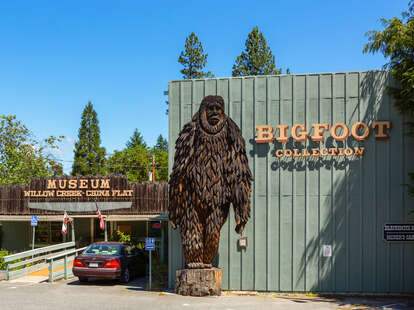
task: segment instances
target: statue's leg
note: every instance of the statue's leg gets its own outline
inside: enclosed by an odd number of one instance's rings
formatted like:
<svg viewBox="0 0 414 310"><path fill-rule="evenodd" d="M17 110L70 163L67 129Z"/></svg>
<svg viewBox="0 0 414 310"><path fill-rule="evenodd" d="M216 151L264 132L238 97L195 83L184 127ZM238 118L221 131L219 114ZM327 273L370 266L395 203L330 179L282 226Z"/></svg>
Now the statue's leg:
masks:
<svg viewBox="0 0 414 310"><path fill-rule="evenodd" d="M206 222L206 226L204 228L204 249L203 258L204 268L211 268L211 264L214 258L217 253L220 239L220 231L222 227L226 221L228 214L229 209L229 205L224 205L217 208L214 213L210 214Z"/></svg>
<svg viewBox="0 0 414 310"><path fill-rule="evenodd" d="M187 208L185 218L180 226L181 238L183 250L185 261L187 268L194 269L203 268L203 261L202 257L203 249L203 241L202 239L203 225L200 221L198 213L192 208Z"/></svg>
<svg viewBox="0 0 414 310"><path fill-rule="evenodd" d="M203 258L204 268L211 268L212 266L211 264L218 250L219 243L220 237L220 232L213 224L209 223L207 223L205 239L204 243L204 247ZM209 232L208 234L207 232L208 230Z"/></svg>

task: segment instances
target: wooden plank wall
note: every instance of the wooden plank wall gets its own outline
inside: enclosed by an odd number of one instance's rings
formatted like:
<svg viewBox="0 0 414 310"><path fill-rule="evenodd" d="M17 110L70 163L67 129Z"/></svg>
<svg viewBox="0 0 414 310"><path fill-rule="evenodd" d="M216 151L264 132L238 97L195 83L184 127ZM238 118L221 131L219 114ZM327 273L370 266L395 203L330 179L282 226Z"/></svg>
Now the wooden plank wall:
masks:
<svg viewBox="0 0 414 310"><path fill-rule="evenodd" d="M250 167L254 175L252 202L252 216L243 234L248 237L249 247L244 250L237 250L237 235L232 211L222 231L217 263L223 271L223 289L228 290L355 292L371 293L414 292L414 244L386 244L382 239L382 227L385 222L406 222L410 220L409 211L413 209L414 199L407 195L402 184L407 183L407 171L414 171L414 162L411 155L414 150L413 140L404 136L403 119L394 108L383 87L391 82L386 72L361 72L291 75L176 81L169 82L169 168L171 173L177 134L197 110L203 96L220 94L225 100L226 112L240 127L245 138ZM360 145L366 146L363 159L330 158L318 159L277 159L275 150L288 147L282 143L256 144L254 126L268 124L274 128L279 124L290 125L304 122L309 129L312 123L330 123L343 122L349 126L360 120L370 125L375 120L390 120L393 126L389 140L377 142L372 135ZM184 267L178 231L169 230L169 285L173 288L176 269ZM327 258L322 256L322 245L332 245L333 257ZM320 147L331 147L340 143L326 138ZM355 145L356 141L349 140L337 146ZM291 139L287 146L293 147L294 143Z"/></svg>
<svg viewBox="0 0 414 310"><path fill-rule="evenodd" d="M162 214L168 212L168 183L164 182L148 183L149 182L137 183L129 183L124 176L111 176L111 188L116 189L125 189L129 188L134 190L132 198L126 197L110 197L106 198L100 197L98 201L132 201L132 207L127 209L106 210L101 212L106 215L119 214L125 215L132 214L136 215L143 214ZM46 215L61 214L61 211L54 212L54 211L31 209L28 208L29 199L24 197L24 190L36 190L45 189L46 178L38 178L32 180L31 184L23 185L0 185L0 215ZM30 198L31 202L41 201L56 202L72 201L78 198L64 197L55 197L53 198ZM94 201L95 198L84 198L78 201ZM96 214L93 212L79 212L76 214ZM72 177L62 177L65 178L74 178ZM130 184L125 184L126 181Z"/></svg>

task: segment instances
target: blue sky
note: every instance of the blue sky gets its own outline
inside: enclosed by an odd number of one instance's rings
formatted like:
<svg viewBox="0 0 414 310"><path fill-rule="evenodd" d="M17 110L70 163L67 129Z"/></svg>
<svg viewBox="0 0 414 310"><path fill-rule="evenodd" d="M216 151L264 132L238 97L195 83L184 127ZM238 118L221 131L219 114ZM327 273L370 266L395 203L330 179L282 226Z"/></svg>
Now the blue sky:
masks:
<svg viewBox="0 0 414 310"><path fill-rule="evenodd" d="M181 79L181 66L176 60L184 47L185 39L192 31L197 34L208 56L207 68L218 77L229 77L235 58L242 52L247 35L255 25L263 33L276 59L277 66L284 70L289 67L292 73L336 72L379 69L385 62L381 55L362 54L362 48L366 42L365 31L382 28L378 18L398 16L407 8L408 0L288 1L138 1L0 1L0 114L14 114L40 139L52 134L67 136L56 156L63 161L66 173L70 173L73 157L73 143L77 138L81 114L88 101L92 101L100 123L102 143L108 153L122 149L136 127L142 133L148 145L154 145L159 134L168 137L168 118L165 113L167 97L162 94L168 87L168 81Z"/></svg>

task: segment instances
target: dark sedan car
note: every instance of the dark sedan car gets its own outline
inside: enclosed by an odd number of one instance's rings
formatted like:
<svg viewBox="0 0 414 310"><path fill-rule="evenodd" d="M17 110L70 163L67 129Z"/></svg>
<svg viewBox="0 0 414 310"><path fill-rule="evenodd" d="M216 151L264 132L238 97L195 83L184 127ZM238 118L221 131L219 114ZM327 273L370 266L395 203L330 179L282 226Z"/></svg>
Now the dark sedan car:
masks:
<svg viewBox="0 0 414 310"><path fill-rule="evenodd" d="M73 263L73 274L78 277L80 282L86 282L89 278L98 279L119 279L121 282L126 283L134 276L141 275L145 275L147 262L147 257L144 252L139 250L134 246L117 242L100 242L89 245L84 252L76 257Z"/></svg>

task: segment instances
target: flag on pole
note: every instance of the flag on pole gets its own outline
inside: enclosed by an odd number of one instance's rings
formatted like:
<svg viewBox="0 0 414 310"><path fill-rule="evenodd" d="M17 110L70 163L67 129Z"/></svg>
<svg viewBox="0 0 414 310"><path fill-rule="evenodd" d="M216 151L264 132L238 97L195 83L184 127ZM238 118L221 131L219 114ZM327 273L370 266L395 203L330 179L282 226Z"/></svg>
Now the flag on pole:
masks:
<svg viewBox="0 0 414 310"><path fill-rule="evenodd" d="M96 209L99 219L100 227L101 230L105 230L104 220L100 210L96 202L95 201Z"/></svg>
<svg viewBox="0 0 414 310"><path fill-rule="evenodd" d="M65 234L67 233L67 225L70 220L70 219L66 211L64 211L64 214L62 226L62 233Z"/></svg>

